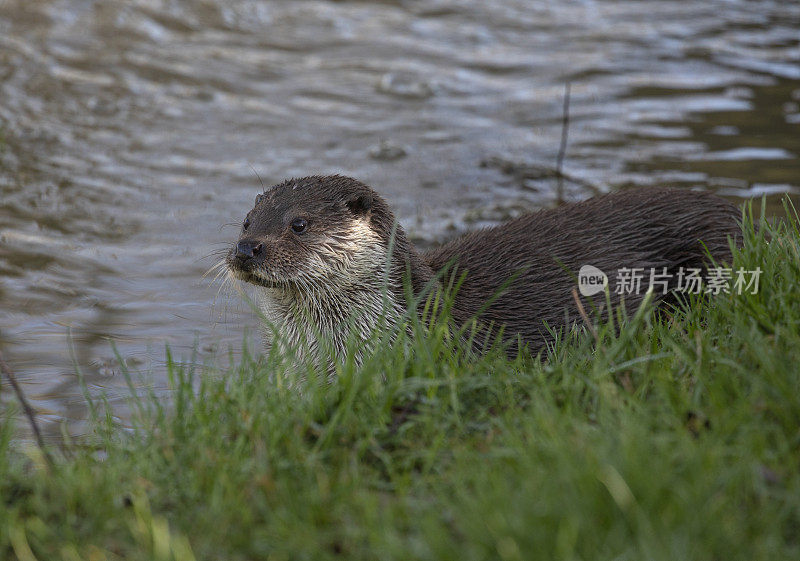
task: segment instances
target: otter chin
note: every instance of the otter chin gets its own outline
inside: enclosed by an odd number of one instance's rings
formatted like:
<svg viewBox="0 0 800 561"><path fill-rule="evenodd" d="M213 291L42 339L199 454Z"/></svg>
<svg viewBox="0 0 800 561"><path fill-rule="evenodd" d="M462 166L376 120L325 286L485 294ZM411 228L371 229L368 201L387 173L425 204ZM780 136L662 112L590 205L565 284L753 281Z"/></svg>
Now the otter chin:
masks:
<svg viewBox="0 0 800 561"><path fill-rule="evenodd" d="M236 265L227 264L233 277L238 280L266 288L278 288L281 284L272 280L264 278L251 272L247 272L236 269Z"/></svg>
<svg viewBox="0 0 800 561"><path fill-rule="evenodd" d="M610 193L577 203L527 214L497 226L467 233L427 252L420 252L410 243L386 201L375 190L353 178L336 175L290 179L261 192L243 221L239 238L225 259L231 276L256 286L258 304L271 329L265 330L266 345L271 346L276 332L284 343L321 361L332 355L344 359L349 339L354 336L366 343L377 328L399 328L409 311L406 286L417 296L447 283L451 274L464 275L452 305L451 317L458 325L475 320L480 328L503 337L511 356L523 347L533 354L540 352L557 333L582 320L575 297L576 275L584 264L612 274L620 270L669 271L672 279L656 297L660 302L671 298L676 287L675 275L681 268L705 270L712 258L716 263L731 262L730 244L740 237L739 212L733 204L709 193L658 188ZM610 293L611 304L633 310L641 304L647 290L629 294ZM583 297L585 309L603 308L605 294ZM356 360L361 361L367 345L358 345Z"/></svg>

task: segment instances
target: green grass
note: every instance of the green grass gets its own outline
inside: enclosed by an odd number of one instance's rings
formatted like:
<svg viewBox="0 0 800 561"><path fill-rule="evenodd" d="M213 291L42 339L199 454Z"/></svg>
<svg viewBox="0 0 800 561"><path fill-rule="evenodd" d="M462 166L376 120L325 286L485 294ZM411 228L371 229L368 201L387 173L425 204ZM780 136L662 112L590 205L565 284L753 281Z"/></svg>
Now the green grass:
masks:
<svg viewBox="0 0 800 561"><path fill-rule="evenodd" d="M449 343L446 328L385 346L359 370L348 364L331 384L314 377L270 375L286 368L276 359L249 355L227 373L169 363L173 394L169 405L149 396L137 400L133 431L115 426L97 402L98 419L86 443L71 445L50 473L37 450L14 442L9 421L3 423L0 446L0 558L29 560L350 559L527 559L707 560L800 559L800 235L797 217L790 211L787 218L756 233L747 225L744 249L736 254L734 266L763 269L759 294L723 295L657 319L653 313L638 313L619 328L597 325L597 339L587 333L573 333L544 361L523 357L510 362L498 351L476 358Z"/></svg>

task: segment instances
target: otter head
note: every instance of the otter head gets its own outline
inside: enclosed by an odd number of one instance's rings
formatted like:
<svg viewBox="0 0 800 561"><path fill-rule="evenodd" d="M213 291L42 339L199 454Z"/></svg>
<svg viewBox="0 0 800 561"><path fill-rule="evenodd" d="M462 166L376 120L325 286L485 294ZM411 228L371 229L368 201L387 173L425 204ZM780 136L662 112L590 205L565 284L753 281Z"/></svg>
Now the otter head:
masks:
<svg viewBox="0 0 800 561"><path fill-rule="evenodd" d="M367 344L376 329L400 327L406 310L404 273L411 271L411 285L415 292L434 274L408 241L385 201L369 187L351 178L339 176L313 176L283 182L257 196L254 207L245 217L238 240L228 253L226 263L232 277L257 285L257 302L265 320L264 341L270 349L277 333L281 334L279 348L294 348L297 357L308 356L316 360L331 360L325 349L333 350L337 356L345 356L352 335ZM360 362L369 345L359 343L354 357ZM329 361L329 373L334 368Z"/></svg>
<svg viewBox="0 0 800 561"><path fill-rule="evenodd" d="M393 217L385 202L369 187L353 179L341 176L313 177L288 180L269 189L256 197L254 208L245 217L237 243L229 252L226 260L229 270L237 278L268 289L317 294L348 283L357 288L361 277L374 275L377 267L385 265Z"/></svg>

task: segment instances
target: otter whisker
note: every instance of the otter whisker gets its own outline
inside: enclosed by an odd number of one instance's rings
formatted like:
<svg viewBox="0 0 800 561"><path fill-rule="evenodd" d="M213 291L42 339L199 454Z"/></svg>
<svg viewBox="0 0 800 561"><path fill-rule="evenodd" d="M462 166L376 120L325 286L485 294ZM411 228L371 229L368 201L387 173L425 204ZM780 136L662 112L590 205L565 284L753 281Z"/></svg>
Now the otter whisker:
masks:
<svg viewBox="0 0 800 561"><path fill-rule="evenodd" d="M201 278L205 279L208 276L213 273L217 273L213 280L216 281L220 273L227 270L227 262L223 259L214 264L204 272Z"/></svg>

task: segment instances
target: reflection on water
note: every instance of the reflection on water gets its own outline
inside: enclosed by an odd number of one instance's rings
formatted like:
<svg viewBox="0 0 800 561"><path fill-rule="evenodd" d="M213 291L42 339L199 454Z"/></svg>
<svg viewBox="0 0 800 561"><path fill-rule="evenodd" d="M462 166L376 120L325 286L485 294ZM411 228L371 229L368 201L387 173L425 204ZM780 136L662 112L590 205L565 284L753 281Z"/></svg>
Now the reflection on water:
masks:
<svg viewBox="0 0 800 561"><path fill-rule="evenodd" d="M577 200L598 189L668 185L715 190L736 200L765 193L772 209L782 193L800 190L800 4L777 1L641 1L533 2L529 0L393 1L313 1L5 0L0 11L0 342L51 435L66 418L77 433L86 414L75 371L80 368L92 393L106 392L123 418L125 387L113 348L133 370L150 373L154 388L163 390L165 343L179 356L206 362L216 349L239 348L254 318L239 296L217 295L217 287L202 277L237 234L238 224L260 186L290 176L335 172L354 175L386 194L411 234L422 243L554 202L553 168L560 137L564 83L572 84L567 196Z"/></svg>

